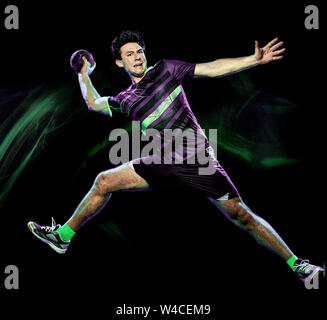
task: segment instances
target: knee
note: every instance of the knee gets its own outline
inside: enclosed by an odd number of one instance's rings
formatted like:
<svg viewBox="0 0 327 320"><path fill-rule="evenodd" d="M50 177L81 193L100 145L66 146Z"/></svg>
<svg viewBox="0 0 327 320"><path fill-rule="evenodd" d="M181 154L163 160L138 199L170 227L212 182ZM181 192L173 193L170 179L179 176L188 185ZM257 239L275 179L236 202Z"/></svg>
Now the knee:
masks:
<svg viewBox="0 0 327 320"><path fill-rule="evenodd" d="M251 228L254 224L255 222L255 220L252 214L246 209L239 204L239 206L237 209L237 222L243 226L247 228Z"/></svg>
<svg viewBox="0 0 327 320"><path fill-rule="evenodd" d="M96 178L93 186L93 190L97 193L101 194L105 194L111 191L111 188L112 184L110 180L109 178L108 180L107 174L103 173L98 174Z"/></svg>
<svg viewBox="0 0 327 320"><path fill-rule="evenodd" d="M242 204L239 199L233 199L233 203L230 207L231 212L233 216L233 220L239 224L246 228L250 228L254 225L255 221L254 217L250 211L243 205Z"/></svg>

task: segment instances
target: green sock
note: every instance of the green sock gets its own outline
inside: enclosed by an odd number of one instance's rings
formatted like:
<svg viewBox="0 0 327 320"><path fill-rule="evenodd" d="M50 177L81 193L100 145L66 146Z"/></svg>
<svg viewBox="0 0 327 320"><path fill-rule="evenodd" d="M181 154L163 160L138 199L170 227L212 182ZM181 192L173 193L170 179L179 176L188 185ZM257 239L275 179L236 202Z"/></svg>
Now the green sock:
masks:
<svg viewBox="0 0 327 320"><path fill-rule="evenodd" d="M287 263L291 268L293 271L293 266L294 262L298 259L295 255L293 256L289 259L288 258Z"/></svg>
<svg viewBox="0 0 327 320"><path fill-rule="evenodd" d="M57 231L59 235L62 240L67 242L70 241L75 234L76 232L71 229L68 225L67 223L57 229Z"/></svg>

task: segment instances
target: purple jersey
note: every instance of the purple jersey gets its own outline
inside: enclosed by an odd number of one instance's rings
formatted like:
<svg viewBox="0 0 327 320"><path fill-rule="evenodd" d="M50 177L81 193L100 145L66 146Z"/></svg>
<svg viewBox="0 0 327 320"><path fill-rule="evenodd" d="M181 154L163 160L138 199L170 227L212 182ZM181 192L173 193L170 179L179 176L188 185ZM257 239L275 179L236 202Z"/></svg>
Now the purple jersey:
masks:
<svg viewBox="0 0 327 320"><path fill-rule="evenodd" d="M208 150L209 144L189 105L182 86L182 81L186 75L194 76L195 64L192 64L174 60L161 60L153 66L148 69L144 77L137 83L133 84L115 97L109 97L108 102L111 108L120 111L128 116L131 121L140 121L140 128L145 135L149 132L151 128L156 129L159 133L156 137L160 142L156 151L160 156L162 163L172 163L178 161L180 163L191 158L198 157L200 151ZM162 152L170 147L173 142L175 143L174 148L171 152ZM182 142L176 146L176 140L180 137ZM174 132L174 134L165 134L169 132Z"/></svg>

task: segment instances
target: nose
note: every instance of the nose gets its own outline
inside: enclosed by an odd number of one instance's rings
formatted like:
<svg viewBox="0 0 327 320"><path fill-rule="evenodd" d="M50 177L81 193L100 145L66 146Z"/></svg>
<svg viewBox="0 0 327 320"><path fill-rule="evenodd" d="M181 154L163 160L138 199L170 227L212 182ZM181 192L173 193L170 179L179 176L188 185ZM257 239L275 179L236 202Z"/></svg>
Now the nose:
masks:
<svg viewBox="0 0 327 320"><path fill-rule="evenodd" d="M140 53L136 53L135 58L135 60L141 60L141 54Z"/></svg>

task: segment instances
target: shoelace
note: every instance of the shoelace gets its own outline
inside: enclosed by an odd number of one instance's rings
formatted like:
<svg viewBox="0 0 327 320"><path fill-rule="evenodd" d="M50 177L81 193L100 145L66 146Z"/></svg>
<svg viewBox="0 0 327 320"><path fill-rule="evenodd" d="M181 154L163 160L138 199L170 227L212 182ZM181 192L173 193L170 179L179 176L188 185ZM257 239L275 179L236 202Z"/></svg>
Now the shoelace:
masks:
<svg viewBox="0 0 327 320"><path fill-rule="evenodd" d="M308 273L311 271L312 267L313 266L309 264L309 260L304 260L299 264L295 264L293 265L293 269L295 272L299 272Z"/></svg>
<svg viewBox="0 0 327 320"><path fill-rule="evenodd" d="M52 232L56 229L57 225L53 217L52 218L52 224L51 228L50 226L45 226L41 227L44 231L48 232Z"/></svg>

